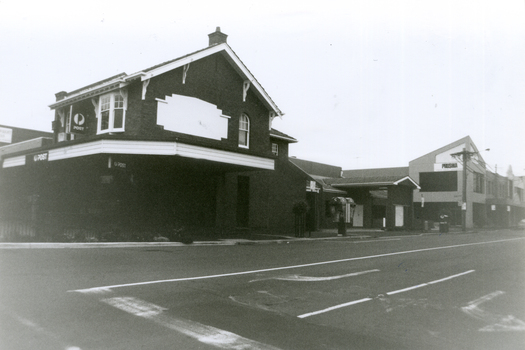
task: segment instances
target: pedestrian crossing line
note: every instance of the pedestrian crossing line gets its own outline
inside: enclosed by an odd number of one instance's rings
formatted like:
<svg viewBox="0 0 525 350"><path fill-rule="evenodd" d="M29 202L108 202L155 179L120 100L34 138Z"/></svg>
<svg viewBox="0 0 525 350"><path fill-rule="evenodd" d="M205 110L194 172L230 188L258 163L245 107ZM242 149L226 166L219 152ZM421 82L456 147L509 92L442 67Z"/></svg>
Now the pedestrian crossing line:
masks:
<svg viewBox="0 0 525 350"><path fill-rule="evenodd" d="M437 280L405 288L398 290L387 292L386 295L392 295L404 292L431 285L449 280L458 277L474 272L476 270L470 270L457 274L453 275ZM365 298L357 300L337 305L331 307L316 311L296 316L299 318L305 318L316 315L328 312L345 307L361 303L368 301L373 300L373 298Z"/></svg>
<svg viewBox="0 0 525 350"><path fill-rule="evenodd" d="M168 309L137 298L124 296L102 299L101 301L116 308L138 317L144 318L190 337L202 343L213 346L220 349L245 350L280 350L279 348L253 340L243 337L234 333L186 319L171 317L165 314Z"/></svg>

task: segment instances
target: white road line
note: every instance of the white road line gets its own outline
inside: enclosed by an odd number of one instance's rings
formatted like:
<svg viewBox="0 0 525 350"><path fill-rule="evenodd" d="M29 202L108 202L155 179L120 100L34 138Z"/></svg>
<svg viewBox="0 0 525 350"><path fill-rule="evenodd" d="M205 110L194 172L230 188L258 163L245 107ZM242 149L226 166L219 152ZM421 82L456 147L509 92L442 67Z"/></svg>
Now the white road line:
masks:
<svg viewBox="0 0 525 350"><path fill-rule="evenodd" d="M304 318L324 313L337 309L368 301L374 299L370 298L365 298L345 303L334 306L324 309L296 316L299 318ZM438 280L402 289L386 293L387 295L391 295L400 293L437 283L452 279L475 271L476 270L470 270L465 272L454 275Z"/></svg>
<svg viewBox="0 0 525 350"><path fill-rule="evenodd" d="M319 314L328 312L337 309L345 307L364 302L371 300L373 299L371 298L364 298L362 299L353 301L338 305L334 306L321 310L308 313L297 316L299 318L304 318Z"/></svg>
<svg viewBox="0 0 525 350"><path fill-rule="evenodd" d="M373 243L389 241L398 241L402 239L400 238L389 238L385 239L379 239L375 240L359 241L323 241L327 243L347 244L352 244L369 243Z"/></svg>
<svg viewBox="0 0 525 350"><path fill-rule="evenodd" d="M262 269L229 273L202 276L159 280L132 283L113 285L74 290L70 290L67 292L96 293L105 292L115 288L127 287L154 284L206 279L235 276L281 270L315 266L344 262L361 260L377 258L391 256L447 249L488 244L506 242L525 239L521 237L517 238L482 242L461 244L457 245L436 247L389 253L367 256L350 258L328 261L289 266Z"/></svg>
<svg viewBox="0 0 525 350"><path fill-rule="evenodd" d="M302 276L300 275L292 275L277 277L272 277L260 279L252 280L248 282L254 282L268 280L282 280L287 281L310 282L314 282L327 281L356 276L373 272L378 272L381 270L375 269L371 270L356 272L342 275L323 277Z"/></svg>
<svg viewBox="0 0 525 350"><path fill-rule="evenodd" d="M396 294L426 286L438 283L458 277L464 275L474 272L476 270L470 270L465 272L454 275L441 279L429 282L414 286L386 293L388 295L392 295Z"/></svg>
<svg viewBox="0 0 525 350"><path fill-rule="evenodd" d="M230 332L189 320L170 317L164 314L165 308L133 297L113 297L115 298L102 299L101 301L114 307L131 314L140 317L150 320L167 328L177 331L198 341L221 349L246 350L279 350L278 348L243 337L234 333Z"/></svg>
<svg viewBox="0 0 525 350"><path fill-rule="evenodd" d="M395 291L385 293L388 295L392 295L408 291L422 287L429 285L426 283L424 283L422 284L410 287Z"/></svg>
<svg viewBox="0 0 525 350"><path fill-rule="evenodd" d="M437 280L429 282L427 283L430 284L434 284L438 283L451 279L464 275L468 274L475 271L476 270L470 270L468 271L454 275Z"/></svg>

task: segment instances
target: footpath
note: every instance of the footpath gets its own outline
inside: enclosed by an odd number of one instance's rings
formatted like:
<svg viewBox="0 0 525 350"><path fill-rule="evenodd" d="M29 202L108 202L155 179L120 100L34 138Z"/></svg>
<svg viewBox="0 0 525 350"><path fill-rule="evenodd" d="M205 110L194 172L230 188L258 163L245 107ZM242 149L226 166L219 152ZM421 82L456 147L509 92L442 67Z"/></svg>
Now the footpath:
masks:
<svg viewBox="0 0 525 350"><path fill-rule="evenodd" d="M312 232L306 232L303 237L288 236L264 234L249 234L238 237L223 237L210 239L210 237L194 237L192 243L172 242L167 241L143 242L69 242L65 243L59 242L4 242L0 243L0 249L30 249L61 248L124 248L157 247L192 246L237 245L273 244L299 242L305 242L323 240L354 240L375 239L411 236L470 233L479 232L476 230L469 230L465 232L460 228L452 228L446 233L442 233L434 229L426 232L418 231L388 231L377 229L364 229L354 228L352 229L347 229L346 235L339 235L336 229L330 229Z"/></svg>

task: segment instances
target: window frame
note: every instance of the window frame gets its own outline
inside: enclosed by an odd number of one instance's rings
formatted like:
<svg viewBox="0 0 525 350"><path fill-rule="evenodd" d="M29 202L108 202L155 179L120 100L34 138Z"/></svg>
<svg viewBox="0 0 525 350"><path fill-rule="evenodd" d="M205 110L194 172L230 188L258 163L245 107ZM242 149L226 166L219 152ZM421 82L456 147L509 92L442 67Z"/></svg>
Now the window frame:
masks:
<svg viewBox="0 0 525 350"><path fill-rule="evenodd" d="M279 154L279 144L274 142L272 142L272 150L271 150L273 155L278 156Z"/></svg>
<svg viewBox="0 0 525 350"><path fill-rule="evenodd" d="M485 178L483 174L477 172L473 172L474 176L473 175L474 181L473 192L481 194L484 194L485 192L485 185L484 187L485 182Z"/></svg>
<svg viewBox="0 0 525 350"><path fill-rule="evenodd" d="M111 133L116 132L125 132L125 125L127 106L127 92L124 90L119 90L99 96L98 100L97 113L97 134ZM122 125L119 127L115 127L115 121L118 120L114 111L122 110L121 123ZM108 111L107 120L108 125L106 129L102 129L102 125L103 121L102 113ZM109 109L105 109L106 106ZM105 101L109 98L107 102Z"/></svg>
<svg viewBox="0 0 525 350"><path fill-rule="evenodd" d="M239 121L238 146L242 148L249 148L250 146L250 120L249 116L245 113L242 113L239 119ZM241 133L245 133L245 142L241 144ZM242 127L245 126L245 128Z"/></svg>

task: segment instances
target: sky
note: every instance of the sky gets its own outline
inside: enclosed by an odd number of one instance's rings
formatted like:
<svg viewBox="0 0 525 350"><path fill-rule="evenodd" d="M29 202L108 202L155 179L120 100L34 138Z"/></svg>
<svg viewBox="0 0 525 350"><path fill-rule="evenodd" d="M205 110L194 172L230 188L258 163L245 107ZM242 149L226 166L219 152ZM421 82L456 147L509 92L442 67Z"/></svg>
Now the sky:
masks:
<svg viewBox="0 0 525 350"><path fill-rule="evenodd" d="M228 37L228 43L283 112L285 116L274 121L273 127L299 140L290 147L290 156L351 169L407 166L410 161L467 136L471 138L481 153L490 170L505 175L510 165L515 175L525 175L525 0L385 0L265 1L193 0L136 2L117 0L79 2L56 0L43 1L0 0L0 124L18 127L50 131L54 114L48 106L55 101L55 92L73 90L123 72L129 74L207 47L209 34L219 26Z"/></svg>

